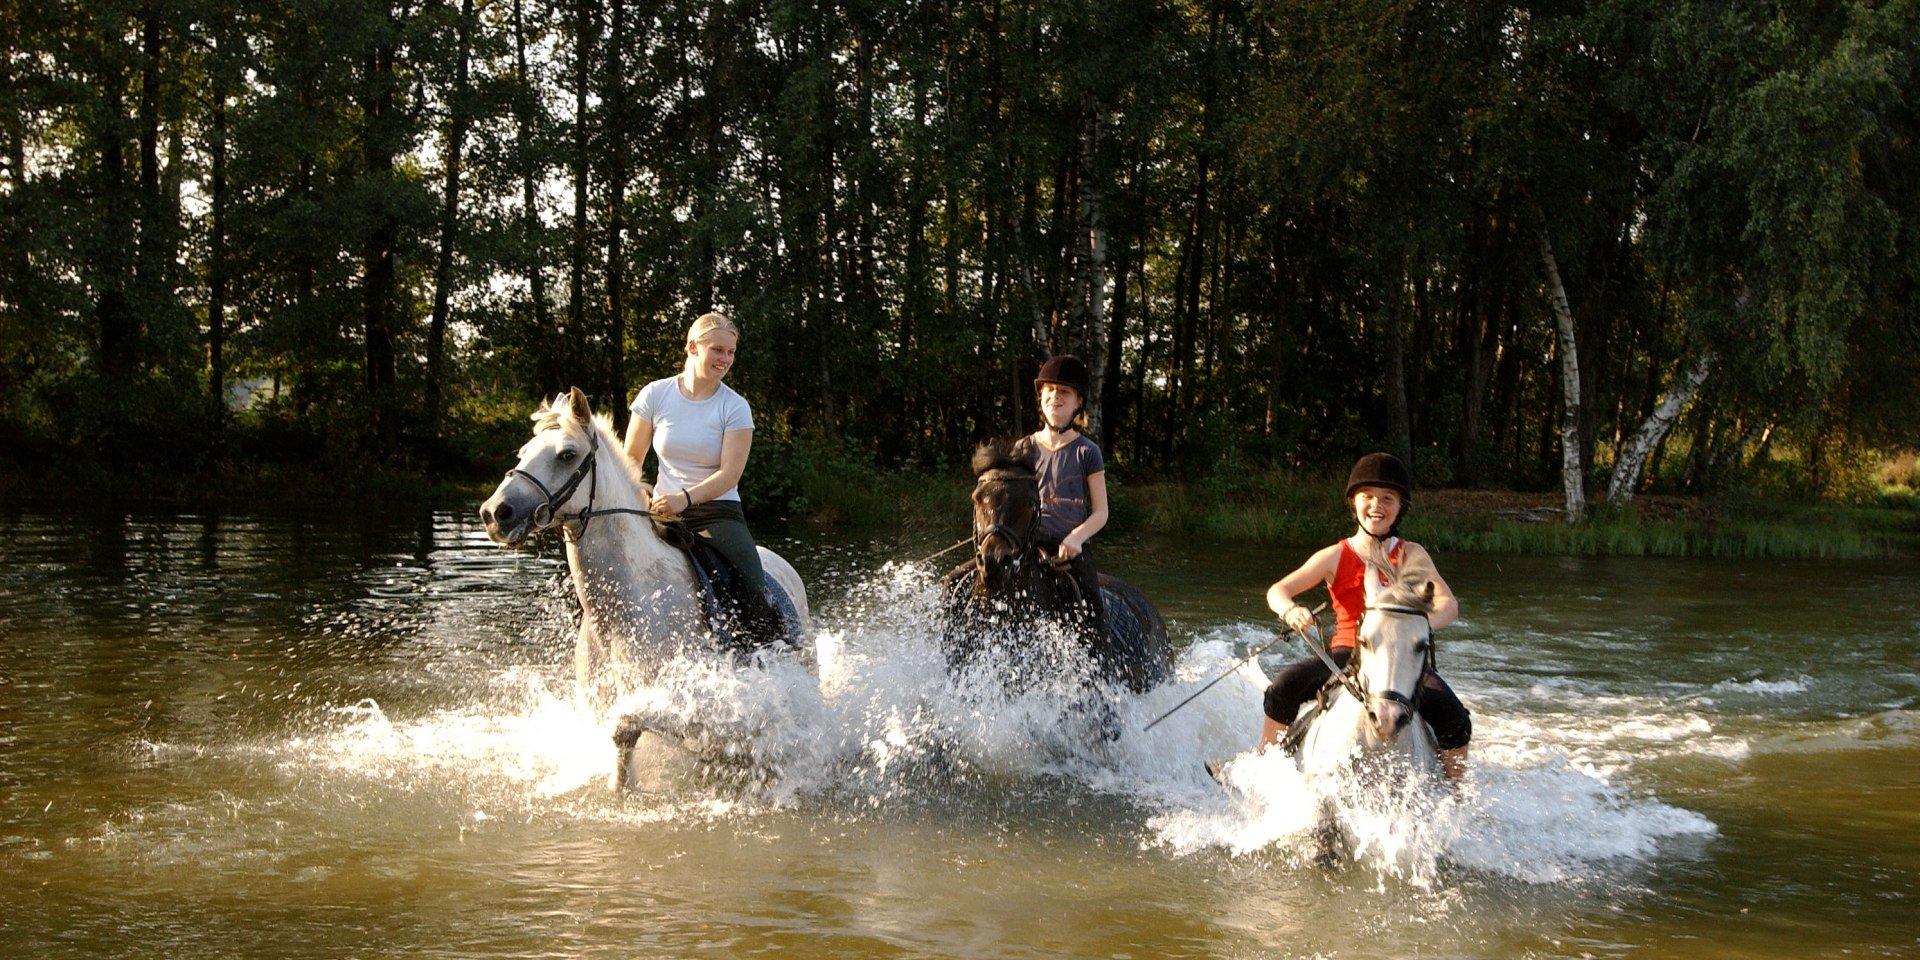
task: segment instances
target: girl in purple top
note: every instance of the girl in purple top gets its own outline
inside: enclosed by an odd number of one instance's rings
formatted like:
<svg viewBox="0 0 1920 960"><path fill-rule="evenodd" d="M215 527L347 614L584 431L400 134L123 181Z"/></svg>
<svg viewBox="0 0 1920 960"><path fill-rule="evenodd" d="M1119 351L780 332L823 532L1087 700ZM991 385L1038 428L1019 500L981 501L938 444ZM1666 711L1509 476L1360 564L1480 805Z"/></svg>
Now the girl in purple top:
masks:
<svg viewBox="0 0 1920 960"><path fill-rule="evenodd" d="M1058 563L1064 563L1078 588L1097 637L1104 637L1107 629L1096 567L1087 550L1087 541L1106 525L1109 515L1103 457L1097 445L1078 430L1084 423L1085 398L1090 394L1090 378L1083 362L1073 355L1059 355L1048 360L1035 380L1043 428L1014 442L1012 455L1035 468L1041 501L1041 517L1037 540L1043 549L1050 549Z"/></svg>

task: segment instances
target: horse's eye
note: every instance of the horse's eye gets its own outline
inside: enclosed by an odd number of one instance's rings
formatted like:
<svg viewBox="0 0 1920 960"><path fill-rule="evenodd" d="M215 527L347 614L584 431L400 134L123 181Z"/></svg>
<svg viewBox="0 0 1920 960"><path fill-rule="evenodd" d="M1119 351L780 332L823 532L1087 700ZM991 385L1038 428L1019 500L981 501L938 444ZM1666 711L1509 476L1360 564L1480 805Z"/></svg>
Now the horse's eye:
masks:
<svg viewBox="0 0 1920 960"><path fill-rule="evenodd" d="M577 452L571 448L562 450L556 455L556 459L563 463L573 461L577 456Z"/></svg>

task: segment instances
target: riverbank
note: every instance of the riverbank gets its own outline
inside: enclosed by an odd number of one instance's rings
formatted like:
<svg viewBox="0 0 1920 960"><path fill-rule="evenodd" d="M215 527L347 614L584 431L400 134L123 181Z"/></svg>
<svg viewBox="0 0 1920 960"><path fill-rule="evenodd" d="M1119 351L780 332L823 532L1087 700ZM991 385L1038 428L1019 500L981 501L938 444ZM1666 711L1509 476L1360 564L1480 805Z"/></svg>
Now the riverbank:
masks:
<svg viewBox="0 0 1920 960"><path fill-rule="evenodd" d="M1420 489L1402 529L1407 536L1446 552L1548 555L1866 559L1920 555L1920 498L1910 486L1886 485L1865 504L1843 504L1734 493L1712 496L1643 495L1624 509L1598 505L1580 525L1565 525L1557 492ZM490 493L498 477L425 475L402 469L344 471L273 465L250 469L216 466L191 474L122 475L0 472L0 499L41 509L126 507L140 511L360 510L407 504L465 510ZM759 449L742 490L756 525L900 532L933 540L965 536L969 528L971 479L960 471L888 471L848 459L794 457L780 446ZM1106 536L1153 535L1294 546L1328 541L1352 526L1337 497L1339 477L1266 470L1189 482L1111 483L1112 515Z"/></svg>
<svg viewBox="0 0 1920 960"><path fill-rule="evenodd" d="M1625 507L1595 506L1586 521L1570 526L1562 521L1563 502L1555 492L1437 489L1419 491L1402 530L1407 536L1446 552L1548 555L1862 559L1920 555L1920 499L1910 487L1884 487L1875 502L1854 505L1737 494L1706 496L1644 495ZM1341 481L1335 477L1273 472L1187 483L1113 484L1109 535L1169 535L1238 542L1296 545L1320 543L1349 531L1353 523L1335 494ZM966 478L867 474L854 482L828 482L809 492L794 518L804 524L901 527L964 537L970 515Z"/></svg>

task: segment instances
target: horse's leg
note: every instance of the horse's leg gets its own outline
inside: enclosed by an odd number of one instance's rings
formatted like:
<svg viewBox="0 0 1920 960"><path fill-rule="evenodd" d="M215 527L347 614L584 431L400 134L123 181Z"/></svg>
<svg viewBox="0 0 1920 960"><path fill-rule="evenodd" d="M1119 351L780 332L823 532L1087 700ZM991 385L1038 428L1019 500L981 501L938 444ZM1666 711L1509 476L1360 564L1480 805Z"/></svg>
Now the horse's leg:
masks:
<svg viewBox="0 0 1920 960"><path fill-rule="evenodd" d="M632 786L634 754L642 735L649 733L667 737L683 749L692 749L688 746L690 739L702 733L704 728L687 718L663 711L636 711L621 716L615 727L612 737L616 750L615 789L623 792Z"/></svg>
<svg viewBox="0 0 1920 960"><path fill-rule="evenodd" d="M1167 642L1165 625L1156 608L1131 584L1107 574L1099 574L1101 593L1097 601L1109 615L1106 622L1111 632L1102 639L1108 662L1105 666L1113 676L1124 681L1133 692L1143 692L1171 678L1173 674L1173 657L1171 645Z"/></svg>
<svg viewBox="0 0 1920 960"><path fill-rule="evenodd" d="M605 643L591 619L583 618L575 649L575 671L576 691L585 696L596 711L607 706L611 699L610 691L602 688L600 681L607 676L609 663Z"/></svg>
<svg viewBox="0 0 1920 960"><path fill-rule="evenodd" d="M1458 788L1466 773L1468 746L1463 745L1459 747L1440 750L1438 755L1442 770L1448 782Z"/></svg>

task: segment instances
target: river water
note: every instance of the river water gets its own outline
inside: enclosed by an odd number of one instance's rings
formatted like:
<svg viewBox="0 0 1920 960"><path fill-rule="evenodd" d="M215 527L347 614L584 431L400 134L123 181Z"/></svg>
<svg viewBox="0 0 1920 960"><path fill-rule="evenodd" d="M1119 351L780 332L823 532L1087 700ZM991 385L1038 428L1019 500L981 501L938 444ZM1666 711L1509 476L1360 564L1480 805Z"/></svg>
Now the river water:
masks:
<svg viewBox="0 0 1920 960"><path fill-rule="evenodd" d="M648 738L639 791L612 790L609 723L571 695L571 609L559 547L501 552L466 513L0 516L0 956L563 957L1644 957L1681 958L1920 956L1920 574L1909 560L1865 564L1438 556L1465 615L1440 636L1440 667L1476 715L1472 770L1463 791L1416 819L1379 817L1353 861L1316 864L1312 806L1279 758L1235 759L1228 791L1207 778L1201 760L1240 755L1259 731L1259 674L1245 667L1148 732L1145 725L1274 635L1260 592L1308 550L1102 538L1102 562L1161 604L1180 656L1175 684L1111 701L1119 739L1091 736L1087 714L1041 683L1019 694L987 694L946 677L928 623L940 540L763 535L807 577L822 645L819 688L796 666L740 674L696 659L674 666L648 695L704 704L737 720L746 762L715 761ZM1268 670L1305 652L1289 640L1260 662Z"/></svg>

